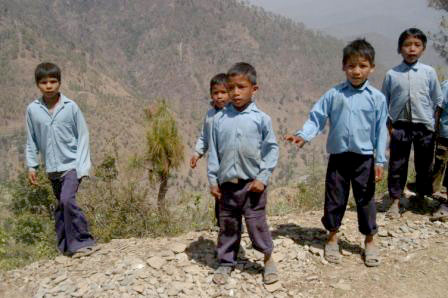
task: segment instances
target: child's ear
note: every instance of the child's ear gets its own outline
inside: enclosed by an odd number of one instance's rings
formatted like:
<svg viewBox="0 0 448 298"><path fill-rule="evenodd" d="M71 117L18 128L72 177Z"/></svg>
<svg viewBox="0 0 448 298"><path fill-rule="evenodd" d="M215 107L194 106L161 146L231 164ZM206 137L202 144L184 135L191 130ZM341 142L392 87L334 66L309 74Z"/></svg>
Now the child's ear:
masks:
<svg viewBox="0 0 448 298"><path fill-rule="evenodd" d="M252 87L252 91L253 95L256 93L259 88L258 85L253 85Z"/></svg>
<svg viewBox="0 0 448 298"><path fill-rule="evenodd" d="M375 64L372 64L372 66L370 70L370 74L372 74L375 70Z"/></svg>

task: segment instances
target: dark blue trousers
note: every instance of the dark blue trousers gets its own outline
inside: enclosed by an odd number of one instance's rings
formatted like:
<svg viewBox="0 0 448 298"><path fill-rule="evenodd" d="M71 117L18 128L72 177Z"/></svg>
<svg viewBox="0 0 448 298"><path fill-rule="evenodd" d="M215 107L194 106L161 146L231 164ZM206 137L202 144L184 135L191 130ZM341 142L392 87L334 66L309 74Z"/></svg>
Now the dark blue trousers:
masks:
<svg viewBox="0 0 448 298"><path fill-rule="evenodd" d="M421 195L432 195L432 169L434 154L434 148L435 144L434 133L427 128L424 124L397 121L392 125L393 129L390 141L390 152L388 178L388 188L390 197L394 199L400 198L406 184L407 178L410 153L412 144L414 147L414 159L416 175L416 191Z"/></svg>
<svg viewBox="0 0 448 298"><path fill-rule="evenodd" d="M235 266L240 245L242 224L242 216L244 216L248 233L252 242L253 248L265 254L270 254L273 250L273 243L270 231L267 224L266 213L267 192L266 188L262 193L248 192L250 180L240 180L240 183L223 183L220 187L222 195L219 201L219 224L220 230L218 238L217 255L220 265Z"/></svg>
<svg viewBox="0 0 448 298"><path fill-rule="evenodd" d="M58 201L58 205L54 213L58 249L63 253L70 254L75 252L81 248L94 245L95 241L90 233L89 234L87 221L82 211L78 206L76 202L76 194L80 183L75 170L71 170L62 177L57 179L50 179L54 193Z"/></svg>
<svg viewBox="0 0 448 298"><path fill-rule="evenodd" d="M377 232L376 215L376 207L374 198L375 186L374 160L373 155L363 155L351 152L336 154L331 154L329 160L326 177L325 194L324 215L322 218L322 222L325 228L330 231L337 231L341 225L343 217L345 213L348 201L350 189L350 184L352 185L353 193L356 202L357 210L359 231L365 235L373 235Z"/></svg>

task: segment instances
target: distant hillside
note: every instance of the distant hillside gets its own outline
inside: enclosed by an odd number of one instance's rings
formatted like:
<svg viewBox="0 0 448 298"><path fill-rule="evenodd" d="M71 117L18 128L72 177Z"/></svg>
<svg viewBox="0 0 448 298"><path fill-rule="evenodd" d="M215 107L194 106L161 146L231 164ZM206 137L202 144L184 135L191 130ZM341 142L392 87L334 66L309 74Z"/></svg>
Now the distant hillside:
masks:
<svg viewBox="0 0 448 298"><path fill-rule="evenodd" d="M63 67L63 92L77 100L85 112L92 136L94 163L98 164L108 147L107 143L115 136L121 161L125 163L132 154L140 152L144 145L142 108L159 97L168 99L177 115L187 149L193 146L203 115L208 108L208 80L215 73L225 71L235 62L246 61L254 64L258 71L261 90L257 98L259 105L271 115L279 138L287 131L292 132L302 124L310 106L323 91L343 78L341 70L341 51L344 44L336 39L318 34L290 20L232 0L108 0L86 1L64 0L17 0L0 2L0 69L3 75L0 85L0 112L0 161L8 166L0 170L1 181L11 178L23 164L23 118L25 107L37 93L33 80L33 71L36 64L45 60L55 61ZM278 183L304 173L304 167L297 167L311 160L303 154L297 158L295 151L282 148L282 158L276 178ZM324 149L322 138L303 152L315 151L312 156L322 156ZM177 185L185 186L184 176L191 176L185 165ZM205 187L205 174L192 178Z"/></svg>

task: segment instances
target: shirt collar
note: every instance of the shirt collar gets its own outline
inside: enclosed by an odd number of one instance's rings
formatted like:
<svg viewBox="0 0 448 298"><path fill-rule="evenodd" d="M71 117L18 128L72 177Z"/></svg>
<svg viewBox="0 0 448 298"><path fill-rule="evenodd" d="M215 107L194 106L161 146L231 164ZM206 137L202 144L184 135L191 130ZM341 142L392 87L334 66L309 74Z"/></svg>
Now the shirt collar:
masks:
<svg viewBox="0 0 448 298"><path fill-rule="evenodd" d="M368 91L372 91L371 86L368 80L366 80L362 86L358 88L354 88L348 80L343 83L343 88L349 88L350 90L357 91L363 91L367 89Z"/></svg>
<svg viewBox="0 0 448 298"><path fill-rule="evenodd" d="M227 105L231 107L227 107L229 110L229 108L236 113L249 113L253 111L258 111L257 107L254 101L252 101L243 111L239 111L231 104Z"/></svg>
<svg viewBox="0 0 448 298"><path fill-rule="evenodd" d="M60 100L58 104L61 103L65 104L69 102L70 100L65 96L61 93L60 94ZM38 97L35 101L36 103L46 106L46 105L43 100L43 96Z"/></svg>
<svg viewBox="0 0 448 298"><path fill-rule="evenodd" d="M401 63L401 67L408 70L411 69L415 71L416 71L420 68L421 64L418 60L416 63L415 63L411 65L406 64L404 61Z"/></svg>

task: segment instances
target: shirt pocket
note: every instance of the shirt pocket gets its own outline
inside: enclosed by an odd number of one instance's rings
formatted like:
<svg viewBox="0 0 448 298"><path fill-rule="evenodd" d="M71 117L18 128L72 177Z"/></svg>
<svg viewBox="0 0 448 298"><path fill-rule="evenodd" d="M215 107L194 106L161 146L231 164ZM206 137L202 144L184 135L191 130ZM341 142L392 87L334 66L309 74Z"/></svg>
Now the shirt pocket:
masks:
<svg viewBox="0 0 448 298"><path fill-rule="evenodd" d="M260 151L260 136L257 132L253 131L247 131L243 132L240 128L237 128L237 136L240 140L240 146L239 150L242 156L249 159L259 160L261 155Z"/></svg>
<svg viewBox="0 0 448 298"><path fill-rule="evenodd" d="M53 124L54 131L57 138L57 139L63 143L72 150L76 150L76 146L77 144L75 136L75 125L72 121L64 120L55 120Z"/></svg>

